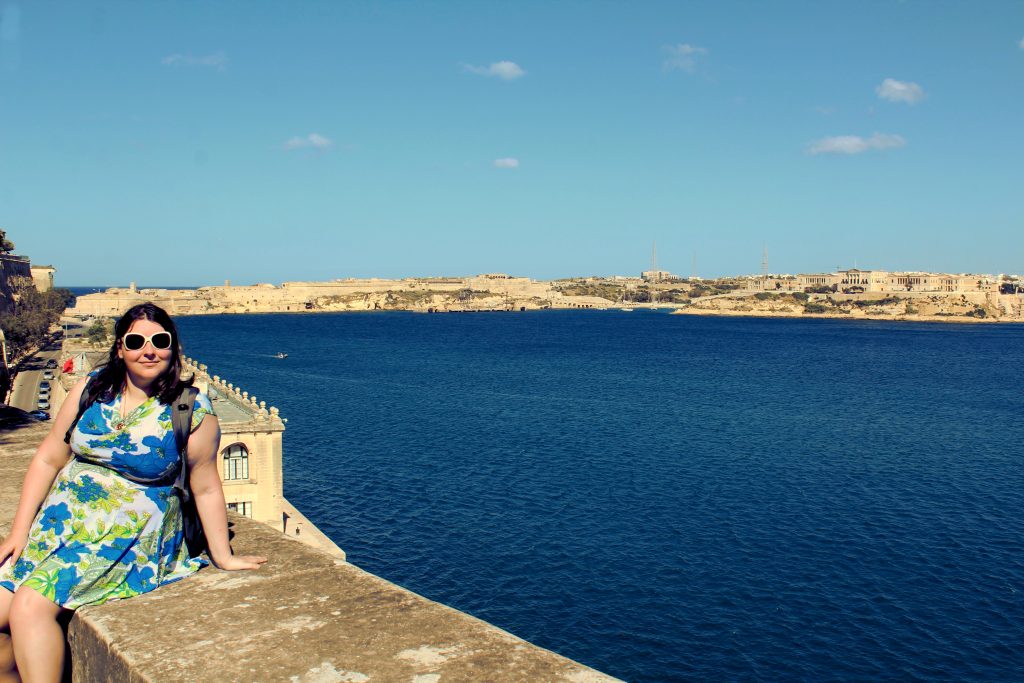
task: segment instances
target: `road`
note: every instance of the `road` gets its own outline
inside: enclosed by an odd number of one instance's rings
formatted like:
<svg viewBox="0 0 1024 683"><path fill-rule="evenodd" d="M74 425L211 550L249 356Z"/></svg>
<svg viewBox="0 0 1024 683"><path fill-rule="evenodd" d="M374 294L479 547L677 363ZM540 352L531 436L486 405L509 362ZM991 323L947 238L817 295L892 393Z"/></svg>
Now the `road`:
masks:
<svg viewBox="0 0 1024 683"><path fill-rule="evenodd" d="M43 378L43 371L47 360L52 359L59 361L60 347L59 342L51 342L50 344L22 363L22 369L14 379L12 395L9 405L27 411L36 410L38 406L38 399L39 385ZM54 369L55 377L58 371ZM51 384L57 380L51 380Z"/></svg>

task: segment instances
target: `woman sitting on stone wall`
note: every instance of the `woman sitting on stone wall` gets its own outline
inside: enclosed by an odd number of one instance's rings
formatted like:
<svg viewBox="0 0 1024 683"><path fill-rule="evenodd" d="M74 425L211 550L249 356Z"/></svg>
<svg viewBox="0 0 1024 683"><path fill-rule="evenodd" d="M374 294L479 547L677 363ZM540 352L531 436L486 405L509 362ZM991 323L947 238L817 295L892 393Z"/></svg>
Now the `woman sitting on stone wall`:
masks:
<svg viewBox="0 0 1024 683"><path fill-rule="evenodd" d="M207 563L203 558L191 556L185 542L180 500L173 485L181 462L172 425L172 409L192 379L181 380L182 363L177 328L165 311L149 302L132 307L117 323L108 362L78 384L69 393L50 430L31 461L10 535L0 545L0 681L60 681L64 667L64 635L58 619L79 607L138 595L188 576ZM257 569L266 559L262 557L233 555L229 543L225 504L217 462L221 434L209 399L200 392L196 397L187 444L188 477L213 564L224 570ZM87 391L89 406L71 430L70 446L64 436L75 422L83 391Z"/></svg>

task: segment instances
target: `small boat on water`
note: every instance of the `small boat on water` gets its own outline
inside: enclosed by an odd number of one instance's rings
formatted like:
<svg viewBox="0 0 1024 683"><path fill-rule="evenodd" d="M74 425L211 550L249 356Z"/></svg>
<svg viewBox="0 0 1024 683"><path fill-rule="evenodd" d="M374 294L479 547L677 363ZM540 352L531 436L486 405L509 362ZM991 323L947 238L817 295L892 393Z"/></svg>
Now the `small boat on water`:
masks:
<svg viewBox="0 0 1024 683"><path fill-rule="evenodd" d="M276 353L274 357L278 359L284 359L288 357L288 353L279 352L277 353Z"/></svg>

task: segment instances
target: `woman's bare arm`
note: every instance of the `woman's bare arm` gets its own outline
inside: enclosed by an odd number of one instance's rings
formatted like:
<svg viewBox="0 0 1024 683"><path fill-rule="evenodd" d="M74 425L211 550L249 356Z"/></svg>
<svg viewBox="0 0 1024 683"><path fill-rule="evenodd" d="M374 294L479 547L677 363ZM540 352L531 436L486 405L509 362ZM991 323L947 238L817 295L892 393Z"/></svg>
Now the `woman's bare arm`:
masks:
<svg viewBox="0 0 1024 683"><path fill-rule="evenodd" d="M52 485L58 473L67 463L71 455L70 447L64 441L64 436L77 415L81 395L87 382L83 379L72 387L53 421L49 432L37 449L25 475L20 499L10 534L0 545L0 566L10 558L11 563L17 562L23 550L32 523Z"/></svg>
<svg viewBox="0 0 1024 683"><path fill-rule="evenodd" d="M226 508L221 479L217 465L217 457L220 440L219 423L215 415L206 415L197 429L191 434L188 444L189 482L208 544L208 552L211 560L218 568L227 570L246 569L257 569L267 560L264 556L234 556L229 544Z"/></svg>

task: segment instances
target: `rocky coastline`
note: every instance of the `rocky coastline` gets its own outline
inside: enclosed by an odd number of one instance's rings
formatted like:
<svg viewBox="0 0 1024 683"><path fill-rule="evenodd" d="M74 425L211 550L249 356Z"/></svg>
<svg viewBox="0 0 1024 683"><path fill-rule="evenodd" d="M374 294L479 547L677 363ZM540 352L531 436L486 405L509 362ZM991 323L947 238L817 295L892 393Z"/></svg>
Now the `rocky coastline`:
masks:
<svg viewBox="0 0 1024 683"><path fill-rule="evenodd" d="M1020 295L1003 295L988 292L970 293L864 293L848 295L793 293L762 293L744 293L695 299L673 312L676 314L744 317L817 318L888 321L966 323L1024 322L1024 298Z"/></svg>
<svg viewBox="0 0 1024 683"><path fill-rule="evenodd" d="M550 309L674 308L678 314L771 317L825 318L930 322L1024 322L1024 294L1002 294L996 291L958 292L863 292L849 293L728 289L723 285L628 282L593 279L569 281L540 281L502 276L477 276L472 278L383 280L348 280L206 287L185 290L117 288L79 297L70 313L77 316L112 317L141 301L153 301L175 315L381 311L409 311L426 313L509 312Z"/></svg>

